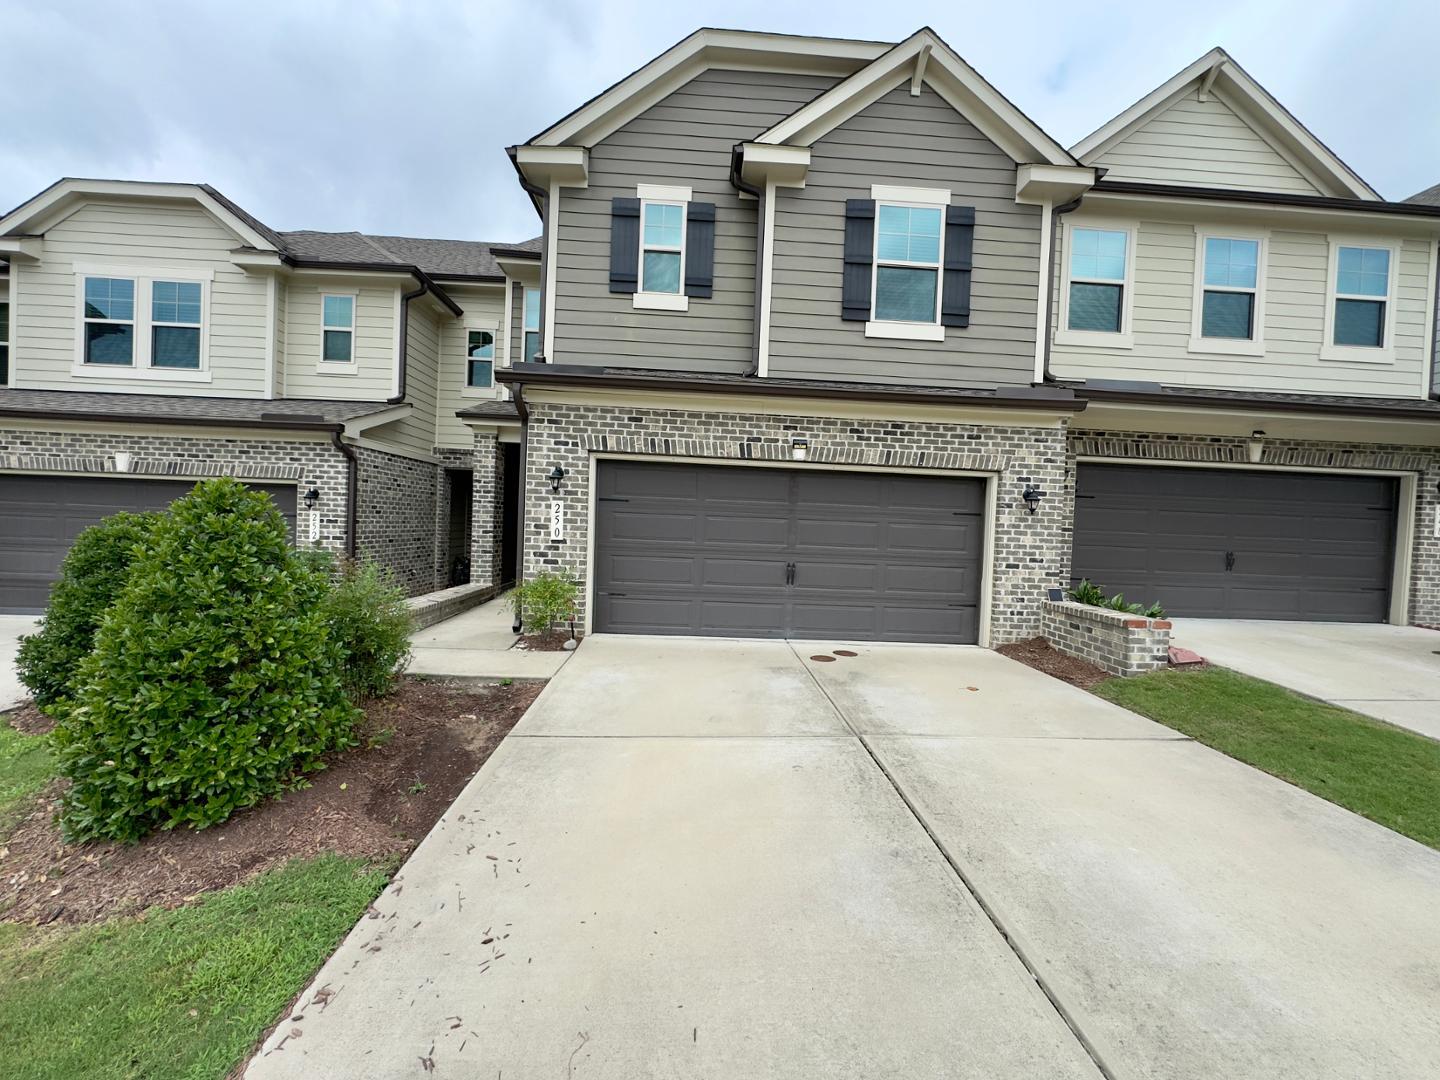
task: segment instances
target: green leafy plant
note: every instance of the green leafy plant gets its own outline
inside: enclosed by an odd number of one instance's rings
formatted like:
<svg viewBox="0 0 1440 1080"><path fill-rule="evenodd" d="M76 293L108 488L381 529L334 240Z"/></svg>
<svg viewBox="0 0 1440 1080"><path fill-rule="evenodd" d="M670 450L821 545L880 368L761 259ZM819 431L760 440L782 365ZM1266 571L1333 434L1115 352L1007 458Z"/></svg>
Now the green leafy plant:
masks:
<svg viewBox="0 0 1440 1080"><path fill-rule="evenodd" d="M341 676L346 691L355 702L387 694L411 658L410 639L412 625L405 594L388 570L373 563L345 560L339 564L321 607L331 634L340 643L345 655Z"/></svg>
<svg viewBox="0 0 1440 1080"><path fill-rule="evenodd" d="M69 693L79 665L93 649L96 631L124 585L137 552L143 547L161 514L153 513L135 514L122 511L81 532L64 560L39 632L22 637L17 659L20 678L44 712Z"/></svg>
<svg viewBox="0 0 1440 1080"><path fill-rule="evenodd" d="M68 839L134 840L155 828L212 826L320 766L324 753L353 744L357 712L346 698L341 680L344 652L329 630L322 606L329 586L325 576L290 549L284 520L268 497L231 479L203 481L156 524L77 674L74 695L58 703L55 735L61 771L73 782L62 802L61 822Z"/></svg>
<svg viewBox="0 0 1440 1080"><path fill-rule="evenodd" d="M577 589L574 583L553 573L540 573L519 584L510 594L510 601L523 626L531 633L543 633L567 619L573 611Z"/></svg>
<svg viewBox="0 0 1440 1080"><path fill-rule="evenodd" d="M1122 593L1107 597L1102 588L1087 579L1083 579L1067 592L1069 600L1082 604L1157 619L1165 619L1165 611L1159 603L1153 603L1147 607L1143 604L1127 602Z"/></svg>
<svg viewBox="0 0 1440 1080"><path fill-rule="evenodd" d="M1164 619L1167 617L1165 609L1158 602L1152 604L1141 612L1143 616L1153 619Z"/></svg>
<svg viewBox="0 0 1440 1080"><path fill-rule="evenodd" d="M1083 579L1069 590L1069 598L1075 602L1091 606L1103 606L1107 603L1103 590L1087 579Z"/></svg>

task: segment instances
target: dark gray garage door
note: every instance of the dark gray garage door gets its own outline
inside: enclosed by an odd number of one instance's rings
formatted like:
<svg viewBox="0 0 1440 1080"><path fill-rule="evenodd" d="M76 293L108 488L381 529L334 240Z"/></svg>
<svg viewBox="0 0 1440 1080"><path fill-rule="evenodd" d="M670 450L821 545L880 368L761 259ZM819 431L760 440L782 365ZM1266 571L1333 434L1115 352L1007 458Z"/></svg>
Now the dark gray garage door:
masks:
<svg viewBox="0 0 1440 1080"><path fill-rule="evenodd" d="M610 632L975 643L977 639L984 522L984 485L978 480L769 468L601 462L597 479L594 630Z"/></svg>
<svg viewBox="0 0 1440 1080"><path fill-rule="evenodd" d="M178 481L108 477L71 477L0 475L0 613L37 613L43 611L62 561L75 537L85 528L120 510L161 510L193 487L195 480ZM296 508L295 485L250 485L269 494L286 518L293 537Z"/></svg>
<svg viewBox="0 0 1440 1080"><path fill-rule="evenodd" d="M1081 464L1078 469L1073 574L1137 601L1159 601L1175 616L1370 622L1387 620L1399 482L1391 478L1187 468Z"/></svg>

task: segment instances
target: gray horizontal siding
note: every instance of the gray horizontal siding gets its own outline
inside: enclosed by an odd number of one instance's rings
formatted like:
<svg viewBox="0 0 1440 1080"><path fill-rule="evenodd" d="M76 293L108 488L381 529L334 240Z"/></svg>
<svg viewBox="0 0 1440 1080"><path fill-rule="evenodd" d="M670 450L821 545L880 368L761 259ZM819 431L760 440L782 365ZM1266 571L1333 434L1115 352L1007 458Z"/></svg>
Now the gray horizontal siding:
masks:
<svg viewBox="0 0 1440 1080"><path fill-rule="evenodd" d="M1037 208L1015 205L1015 163L928 87L912 98L907 85L895 89L815 143L805 189L779 191L776 201L769 372L772 376L860 379L915 385L985 386L1030 383L1033 373L1039 265L1040 215ZM970 327L948 328L944 343L865 338L863 323L841 320L845 200L869 197L874 183L951 189L951 203L977 208Z"/></svg>
<svg viewBox="0 0 1440 1080"><path fill-rule="evenodd" d="M831 78L742 71L711 70L696 78L590 149L590 186L560 191L553 362L641 368L742 373L752 356L755 202L741 199L728 180L731 149L738 142L751 139L832 85ZM687 313L635 310L630 295L608 292L611 198L634 197L637 184L690 185L695 199L716 204L715 277L712 299L691 298Z"/></svg>

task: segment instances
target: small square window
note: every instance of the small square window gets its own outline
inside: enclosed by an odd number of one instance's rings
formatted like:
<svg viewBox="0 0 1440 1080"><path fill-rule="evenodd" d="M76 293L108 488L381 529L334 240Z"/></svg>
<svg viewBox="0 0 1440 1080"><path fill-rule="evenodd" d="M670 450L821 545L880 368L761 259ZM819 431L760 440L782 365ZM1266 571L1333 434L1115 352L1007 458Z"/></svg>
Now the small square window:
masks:
<svg viewBox="0 0 1440 1080"><path fill-rule="evenodd" d="M1073 330L1116 333L1121 330L1122 312L1121 308L1122 286L1073 282L1070 288L1068 327Z"/></svg>
<svg viewBox="0 0 1440 1080"><path fill-rule="evenodd" d="M134 321L135 281L127 279L103 278L85 278L85 318L127 321Z"/></svg>
<svg viewBox="0 0 1440 1080"><path fill-rule="evenodd" d="M936 291L938 274L936 270L882 265L876 268L875 318L879 320L921 322L934 322L936 310Z"/></svg>
<svg viewBox="0 0 1440 1080"><path fill-rule="evenodd" d="M1240 291L1230 292L1206 291L1203 298L1201 333L1203 337L1212 338L1249 339L1253 337L1254 293Z"/></svg>
<svg viewBox="0 0 1440 1080"><path fill-rule="evenodd" d="M134 325L98 322L88 322L85 327L85 363L90 364L127 366L133 364L134 342Z"/></svg>
<svg viewBox="0 0 1440 1080"><path fill-rule="evenodd" d="M1072 231L1071 277L1078 279L1093 279L1123 281L1125 276L1127 235L1124 231L1077 228Z"/></svg>
<svg viewBox="0 0 1440 1080"><path fill-rule="evenodd" d="M1335 314L1334 339L1335 345L1375 348L1383 347L1385 304L1380 301L1337 299Z"/></svg>

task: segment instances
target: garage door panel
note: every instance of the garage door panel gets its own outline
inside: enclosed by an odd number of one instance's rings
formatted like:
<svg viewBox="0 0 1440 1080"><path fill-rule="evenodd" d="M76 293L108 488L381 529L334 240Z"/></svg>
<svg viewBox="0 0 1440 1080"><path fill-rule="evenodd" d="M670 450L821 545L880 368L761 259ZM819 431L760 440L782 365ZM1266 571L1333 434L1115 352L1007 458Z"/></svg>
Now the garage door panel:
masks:
<svg viewBox="0 0 1440 1080"><path fill-rule="evenodd" d="M1075 578L1088 577L1110 592L1123 591L1133 600L1159 601L1175 616L1383 621L1388 613L1389 576L1393 559L1398 483L1389 478L1287 472L1118 465L1084 463L1078 468L1073 570Z"/></svg>
<svg viewBox="0 0 1440 1080"><path fill-rule="evenodd" d="M614 632L820 637L974 642L984 536L982 481L869 473L751 467L600 462L596 481L595 630ZM675 566L645 568L649 558L683 560L693 569L686 576ZM699 523L692 533L665 525L685 517ZM625 478L632 468L647 474L639 484ZM667 480L656 474L666 470L689 477Z"/></svg>

